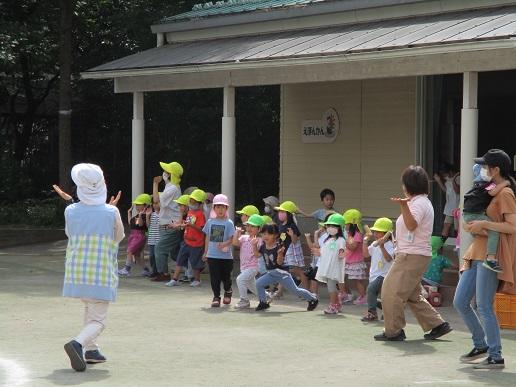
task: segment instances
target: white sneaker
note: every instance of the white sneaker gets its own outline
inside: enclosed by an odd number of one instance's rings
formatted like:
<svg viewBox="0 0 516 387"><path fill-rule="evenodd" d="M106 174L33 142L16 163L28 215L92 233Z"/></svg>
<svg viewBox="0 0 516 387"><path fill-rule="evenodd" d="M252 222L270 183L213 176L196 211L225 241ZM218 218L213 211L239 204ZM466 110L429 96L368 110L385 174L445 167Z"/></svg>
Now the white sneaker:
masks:
<svg viewBox="0 0 516 387"><path fill-rule="evenodd" d="M195 280L191 282L190 286L193 287L197 287L201 285L201 281L200 281Z"/></svg>
<svg viewBox="0 0 516 387"><path fill-rule="evenodd" d="M171 287L175 286L179 286L179 281L175 280L176 279L172 279L164 285L167 285L165 286Z"/></svg>
<svg viewBox="0 0 516 387"><path fill-rule="evenodd" d="M118 275L124 277L129 277L130 275L129 269L128 271L125 265L122 269L118 270Z"/></svg>
<svg viewBox="0 0 516 387"><path fill-rule="evenodd" d="M243 299L241 298L235 307L237 309L242 309L249 308L250 306L250 301L245 299Z"/></svg>

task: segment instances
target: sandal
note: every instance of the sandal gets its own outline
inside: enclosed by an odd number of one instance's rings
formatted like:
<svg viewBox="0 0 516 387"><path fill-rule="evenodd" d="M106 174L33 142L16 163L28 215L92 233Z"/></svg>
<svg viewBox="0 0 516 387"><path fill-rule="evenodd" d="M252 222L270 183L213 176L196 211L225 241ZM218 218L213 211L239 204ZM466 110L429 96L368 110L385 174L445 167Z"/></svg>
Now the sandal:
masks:
<svg viewBox="0 0 516 387"><path fill-rule="evenodd" d="M220 297L214 297L211 304L211 307L220 307Z"/></svg>
<svg viewBox="0 0 516 387"><path fill-rule="evenodd" d="M378 321L378 317L376 313L369 311L368 311L366 315L363 317L362 317L361 321L366 322Z"/></svg>
<svg viewBox="0 0 516 387"><path fill-rule="evenodd" d="M232 290L228 291L225 291L224 293L223 304L228 305L231 303L232 294Z"/></svg>

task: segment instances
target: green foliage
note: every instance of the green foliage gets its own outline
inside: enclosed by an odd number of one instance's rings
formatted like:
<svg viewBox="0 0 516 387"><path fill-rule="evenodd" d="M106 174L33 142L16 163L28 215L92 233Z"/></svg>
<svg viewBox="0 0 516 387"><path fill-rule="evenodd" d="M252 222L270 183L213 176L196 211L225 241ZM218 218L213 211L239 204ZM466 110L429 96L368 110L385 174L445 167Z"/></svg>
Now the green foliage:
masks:
<svg viewBox="0 0 516 387"><path fill-rule="evenodd" d="M62 226L64 223L63 210L64 212L64 203L61 199L55 198L47 199L27 199L22 201L12 202L0 202L0 225L13 224L20 224L38 226Z"/></svg>

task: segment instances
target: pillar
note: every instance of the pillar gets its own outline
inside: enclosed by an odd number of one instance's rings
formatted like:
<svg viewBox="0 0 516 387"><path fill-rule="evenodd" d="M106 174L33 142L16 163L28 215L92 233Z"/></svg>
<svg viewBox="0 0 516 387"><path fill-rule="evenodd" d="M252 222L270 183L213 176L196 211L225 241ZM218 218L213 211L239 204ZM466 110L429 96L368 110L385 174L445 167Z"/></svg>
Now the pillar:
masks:
<svg viewBox="0 0 516 387"><path fill-rule="evenodd" d="M224 87L223 102L222 132L221 179L221 192L228 197L230 204L230 210L229 217L233 218L235 207L235 135L235 129L236 125L235 114L235 88L230 86Z"/></svg>
<svg viewBox="0 0 516 387"><path fill-rule="evenodd" d="M478 72L465 72L463 75L463 107L461 113L461 138L460 161L460 207L463 208L464 193L471 188L473 178L473 159L477 156L478 134L478 111L477 106L478 76ZM472 240L471 235L461 230L461 234L460 253L459 258L461 259Z"/></svg>
<svg viewBox="0 0 516 387"><path fill-rule="evenodd" d="M139 194L144 192L144 101L143 92L133 92L133 108L132 131L132 194L131 201Z"/></svg>

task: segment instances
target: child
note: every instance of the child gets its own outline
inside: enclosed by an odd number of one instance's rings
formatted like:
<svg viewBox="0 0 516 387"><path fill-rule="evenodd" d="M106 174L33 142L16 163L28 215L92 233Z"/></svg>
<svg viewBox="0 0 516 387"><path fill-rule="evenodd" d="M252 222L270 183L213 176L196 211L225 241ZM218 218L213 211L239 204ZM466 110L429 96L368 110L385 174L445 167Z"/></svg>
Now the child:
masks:
<svg viewBox="0 0 516 387"><path fill-rule="evenodd" d="M373 231L373 235L367 234L364 238L364 242L362 246L363 256L371 258L371 262L369 278L369 283L367 287L367 299L368 309L367 314L360 320L364 322L378 321L377 306L377 300L380 293L383 281L389 270L392 263L394 251L394 246L392 240L393 224L390 218L383 218L378 218L370 230ZM368 245L369 240L373 237L375 241Z"/></svg>
<svg viewBox="0 0 516 387"><path fill-rule="evenodd" d="M298 295L308 301L307 311L311 311L315 309L318 303L317 296L304 289L297 287L286 265L284 256L285 246L279 241L279 229L277 225L273 224L263 225L262 232L263 245L258 249L257 244L253 244L254 251L256 257L263 255L265 259L267 269L267 273L261 277L256 282L256 286L259 299L259 303L255 310L260 311L271 307L267 301L266 288L267 286L278 282L294 294Z"/></svg>
<svg viewBox="0 0 516 387"><path fill-rule="evenodd" d="M463 217L465 222L470 222L476 220L490 220L485 211L489 205L493 197L497 195L502 189L509 185L508 181L498 185L491 183L490 178L485 167L481 167L479 164L475 164L473 168L474 177L473 186L464 196L464 200ZM495 272L500 273L504 270L501 268L496 257L499 239L499 233L488 229L487 234L487 256L483 262L483 266Z"/></svg>
<svg viewBox="0 0 516 387"><path fill-rule="evenodd" d="M236 211L236 213L240 215L240 217L242 224L245 224L248 220L250 216L255 215L253 214L259 215L259 211L258 208L253 205L246 205L240 210Z"/></svg>
<svg viewBox="0 0 516 387"><path fill-rule="evenodd" d="M261 245L261 239L257 236L263 224L263 220L259 214L254 214L249 217L245 224L247 235L242 235L242 229L238 228L233 238L233 245L240 247L240 269L241 271L236 280L240 295L240 300L236 306L237 309L250 308L250 303L248 296L248 289L256 295L256 282L255 278L258 273L258 259L253 252L255 251L254 244L258 250Z"/></svg>
<svg viewBox="0 0 516 387"><path fill-rule="evenodd" d="M299 210L293 201L285 201L280 206L275 208L278 212L280 240L285 248L285 262L293 276L298 277L301 281L301 287L305 289L309 288L308 279L304 273L305 262L300 239L299 237L301 234L294 220L294 214Z"/></svg>
<svg viewBox="0 0 516 387"><path fill-rule="evenodd" d="M128 277L133 263L138 263L143 267L142 276L146 276L149 277L151 273L143 261L142 253L146 243L146 233L147 229L146 218L146 211L152 202L152 197L149 195L144 193L137 196L128 212L128 223L130 227L130 233L128 241L126 262L124 267L118 271L119 276ZM132 216L133 209L136 209L136 215Z"/></svg>
<svg viewBox="0 0 516 387"><path fill-rule="evenodd" d="M444 243L449 235L452 223L456 232L458 227L453 218L453 211L459 206L459 174L454 172L454 167L446 163L440 174L434 174L434 179L446 196L446 200L444 210L443 212L445 216L444 222L441 235Z"/></svg>
<svg viewBox="0 0 516 387"><path fill-rule="evenodd" d="M158 273L156 264L155 255L155 246L159 239L159 201L153 201L152 208L148 206L146 213L146 223L148 226L148 232L147 243L149 247L149 259L151 268L151 272L149 277L155 277Z"/></svg>
<svg viewBox="0 0 516 387"><path fill-rule="evenodd" d="M360 296L352 303L356 305L363 305L367 303L364 280L367 280L366 271L367 265L365 264L362 252L363 237L362 214L357 209L349 209L344 214L347 235L346 246L345 276L351 284L355 286ZM351 294L342 288L340 293L341 303L351 302L353 298Z"/></svg>
<svg viewBox="0 0 516 387"><path fill-rule="evenodd" d="M314 232L314 241L312 242L310 233L306 233L305 235L307 242L309 248L312 253L312 261L309 268L305 273L305 274L310 281L310 291L315 294L318 294L318 282L315 278L318 270L319 261L320 257L320 249L326 239L328 235L325 228L324 223L320 223L320 227ZM335 213L334 211L327 211L327 214L324 219L325 223L331 215Z"/></svg>
<svg viewBox="0 0 516 387"><path fill-rule="evenodd" d="M458 269L458 266L453 264L448 258L440 254L440 251L444 244L441 238L437 236L431 236L432 257L426 272L423 275L422 279L423 283L433 286L439 286L442 281L442 273L445 268L453 268Z"/></svg>
<svg viewBox="0 0 516 387"><path fill-rule="evenodd" d="M215 217L208 220L203 229L205 236L205 251L203 257L203 261L208 262L213 298L211 307L220 307L220 284L223 283L224 291L223 303L228 306L231 302L232 294L232 285L231 274L233 266L233 258L231 245L235 229L233 222L229 219L227 213L229 206L228 197L222 194L217 194L213 200L213 210Z"/></svg>
<svg viewBox="0 0 516 387"><path fill-rule="evenodd" d="M189 210L186 219L181 226L184 228L183 243L178 254L175 270L172 279L165 285L170 287L179 285L179 278L182 268L190 264L193 271L193 280L189 286L194 287L201 286L200 274L204 266L202 258L204 251L205 236L202 230L206 223L204 212L202 205L205 199L205 192L200 189L196 189L189 195Z"/></svg>
<svg viewBox="0 0 516 387"><path fill-rule="evenodd" d="M319 222L323 222L328 212L329 211L338 212L334 208L335 197L335 193L329 188L324 188L320 193L320 197L323 208L317 210L313 212L310 216L316 218Z"/></svg>
<svg viewBox="0 0 516 387"><path fill-rule="evenodd" d="M317 281L326 283L330 299L330 303L324 313L334 315L338 313L341 307L338 298L338 294L337 285L344 283L344 272L345 252L346 242L343 235L343 230L345 223L343 216L339 214L332 214L324 224L326 228L327 237L324 240L320 248L320 252L319 267L315 278Z"/></svg>
<svg viewBox="0 0 516 387"><path fill-rule="evenodd" d="M76 164L71 171L71 178L77 186L77 194L80 202L69 205L65 210L65 232L69 240L66 252L65 272L63 290L63 297L80 298L84 305L84 328L75 338L63 346L70 359L71 367L77 371L84 371L87 363L96 363L105 362L106 358L100 353L96 340L105 327L108 305L116 299L118 283L117 268L118 243L124 238L124 230L119 211L115 206L106 204L107 192L103 172L99 166L91 164Z"/></svg>

